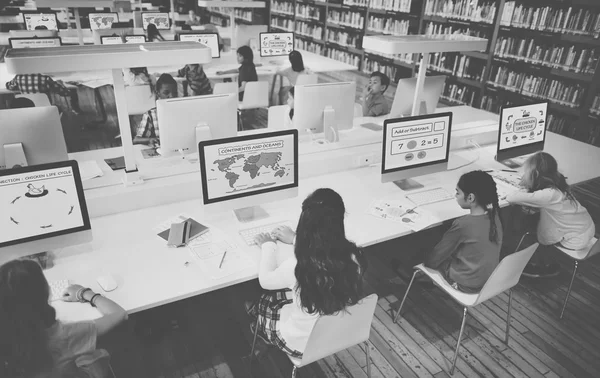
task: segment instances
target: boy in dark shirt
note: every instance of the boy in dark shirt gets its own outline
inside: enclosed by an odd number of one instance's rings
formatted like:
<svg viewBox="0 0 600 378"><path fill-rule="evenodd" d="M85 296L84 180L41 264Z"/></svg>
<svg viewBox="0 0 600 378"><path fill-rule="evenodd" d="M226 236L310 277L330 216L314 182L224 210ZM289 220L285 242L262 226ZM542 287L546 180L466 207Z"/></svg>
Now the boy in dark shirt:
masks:
<svg viewBox="0 0 600 378"><path fill-rule="evenodd" d="M374 117L388 114L390 111L389 103L383 94L389 86L391 80L386 75L378 71L374 71L370 76L369 84L365 88L363 95L363 116L370 116Z"/></svg>

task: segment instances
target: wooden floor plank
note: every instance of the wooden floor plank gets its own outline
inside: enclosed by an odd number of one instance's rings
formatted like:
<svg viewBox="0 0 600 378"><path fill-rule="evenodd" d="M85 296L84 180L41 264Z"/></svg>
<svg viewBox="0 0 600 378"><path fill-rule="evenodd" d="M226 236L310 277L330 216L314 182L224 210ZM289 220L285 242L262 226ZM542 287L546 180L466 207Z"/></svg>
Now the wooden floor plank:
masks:
<svg viewBox="0 0 600 378"><path fill-rule="evenodd" d="M378 376L378 374L385 378L400 378L396 370L390 364L373 345L369 340L368 348L369 346L371 361L371 367L373 371L373 377ZM364 344L360 346L361 350L365 351L365 346ZM377 369L380 373L375 373L373 369ZM366 372L366 366L365 369Z"/></svg>

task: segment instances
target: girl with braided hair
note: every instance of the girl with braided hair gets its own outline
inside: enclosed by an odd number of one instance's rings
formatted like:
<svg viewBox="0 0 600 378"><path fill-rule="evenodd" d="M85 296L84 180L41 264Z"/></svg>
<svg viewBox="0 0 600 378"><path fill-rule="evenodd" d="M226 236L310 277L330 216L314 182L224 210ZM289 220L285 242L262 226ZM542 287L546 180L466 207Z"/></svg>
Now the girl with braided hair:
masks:
<svg viewBox="0 0 600 378"><path fill-rule="evenodd" d="M488 173L479 170L466 173L459 179L456 189L456 200L460 207L469 210L470 214L456 219L441 240L425 258L425 266L440 271L445 278L455 289L468 293L475 293L479 292L498 264L502 242L503 232L499 214L498 196L496 185L493 179Z"/></svg>

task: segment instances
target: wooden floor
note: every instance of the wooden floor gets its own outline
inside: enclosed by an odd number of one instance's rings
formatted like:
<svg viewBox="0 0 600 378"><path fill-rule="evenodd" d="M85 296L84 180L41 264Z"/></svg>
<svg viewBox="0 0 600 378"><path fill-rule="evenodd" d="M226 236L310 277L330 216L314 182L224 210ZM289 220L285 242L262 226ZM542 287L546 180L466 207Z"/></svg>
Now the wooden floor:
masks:
<svg viewBox="0 0 600 378"><path fill-rule="evenodd" d="M514 291L511 337L508 346L503 343L508 296L502 294L473 309L469 314L455 377L574 377L600 377L600 258L596 257L580 265L566 313L562 322L558 316L572 272L572 265L567 259L556 256L562 267L560 276L553 279L534 280L523 278ZM257 282L253 281L130 316L128 325L101 343L112 355L114 369L118 377L290 377L291 365L282 353L272 348L262 353L260 360L247 364L243 358L250 350L251 340L248 318L243 309L243 302L254 297L258 291ZM393 324L389 309L397 305L408 284L391 268L402 253L435 241L430 233L419 233L367 249L369 264L365 279L367 293L377 292L379 299L370 337L373 377L447 377L459 331L462 309L438 289L413 288L399 324ZM357 346L300 369L299 377L366 377L366 362L363 347ZM581 202L586 204L596 220L600 215L600 178L576 186L575 191ZM141 335L145 324L152 324L153 336L149 339Z"/></svg>

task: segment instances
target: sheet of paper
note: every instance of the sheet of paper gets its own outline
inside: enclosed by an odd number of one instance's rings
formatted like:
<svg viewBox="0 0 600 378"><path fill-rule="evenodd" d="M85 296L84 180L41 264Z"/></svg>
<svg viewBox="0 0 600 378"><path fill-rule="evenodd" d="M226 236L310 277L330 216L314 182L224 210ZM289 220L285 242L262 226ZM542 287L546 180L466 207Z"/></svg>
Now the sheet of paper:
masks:
<svg viewBox="0 0 600 378"><path fill-rule="evenodd" d="M440 220L427 210L417 207L407 199L401 199L397 200L374 200L370 205L368 209L368 213L376 217L404 224L406 226L416 232L421 230L431 225L439 222Z"/></svg>
<svg viewBox="0 0 600 378"><path fill-rule="evenodd" d="M198 246L190 247L190 251L195 260L205 274L214 279L220 279L234 274L250 267L256 267L255 262L241 249L236 245L225 241L223 242L213 242L203 246Z"/></svg>
<svg viewBox="0 0 600 378"><path fill-rule="evenodd" d="M101 177L104 173L95 160L90 160L88 161L78 162L79 169L82 181L86 181L96 177Z"/></svg>

